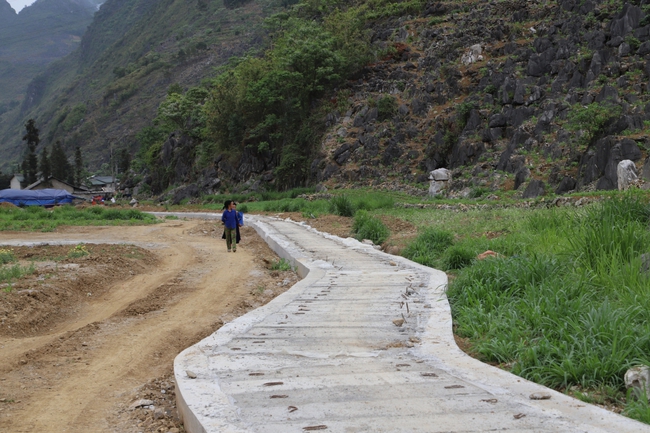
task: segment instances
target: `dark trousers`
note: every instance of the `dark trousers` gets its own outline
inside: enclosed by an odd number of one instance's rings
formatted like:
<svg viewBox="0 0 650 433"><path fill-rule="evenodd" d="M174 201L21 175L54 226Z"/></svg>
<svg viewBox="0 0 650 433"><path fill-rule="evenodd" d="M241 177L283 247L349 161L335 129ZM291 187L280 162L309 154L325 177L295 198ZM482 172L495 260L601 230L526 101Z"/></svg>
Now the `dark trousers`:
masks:
<svg viewBox="0 0 650 433"><path fill-rule="evenodd" d="M236 228L231 229L227 228L225 228L226 242L228 251L229 250L231 250L231 245L233 250L236 250L237 245L236 242Z"/></svg>

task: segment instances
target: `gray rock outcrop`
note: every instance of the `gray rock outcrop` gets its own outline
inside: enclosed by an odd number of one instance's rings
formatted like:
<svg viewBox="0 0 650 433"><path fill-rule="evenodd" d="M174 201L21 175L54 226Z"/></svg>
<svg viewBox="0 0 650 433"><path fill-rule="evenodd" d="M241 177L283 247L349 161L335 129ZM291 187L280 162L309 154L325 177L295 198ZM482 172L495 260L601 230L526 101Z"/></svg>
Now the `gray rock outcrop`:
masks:
<svg viewBox="0 0 650 433"><path fill-rule="evenodd" d="M434 197L440 195L442 191L446 189L452 179L452 172L445 168L442 168L431 171L429 177L430 183L429 192L429 196Z"/></svg>
<svg viewBox="0 0 650 433"><path fill-rule="evenodd" d="M627 190L630 186L632 184L638 180L637 171L636 167L633 161L626 159L618 163L617 170L618 190L621 191Z"/></svg>

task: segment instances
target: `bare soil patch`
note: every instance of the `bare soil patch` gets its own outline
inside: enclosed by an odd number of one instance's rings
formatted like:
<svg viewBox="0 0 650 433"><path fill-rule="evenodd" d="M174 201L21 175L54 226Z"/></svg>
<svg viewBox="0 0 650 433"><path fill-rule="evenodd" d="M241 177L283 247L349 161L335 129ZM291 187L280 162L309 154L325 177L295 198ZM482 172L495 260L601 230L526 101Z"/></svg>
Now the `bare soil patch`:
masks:
<svg viewBox="0 0 650 433"><path fill-rule="evenodd" d="M299 279L295 273L268 270L277 257L251 228L245 227L237 253L227 253L219 225L194 221L172 221L154 226L136 227L66 227L52 233L22 233L0 232L0 245L29 241L51 243L35 247L10 247L22 265L33 261L36 272L15 282L9 292L0 291L0 432L183 432L175 408L172 363L178 353L215 331L223 324L267 302L293 285ZM72 246L55 243L82 238L90 255L78 258L66 258ZM133 402L143 398L151 399L153 403L145 408L129 409Z"/></svg>
<svg viewBox="0 0 650 433"><path fill-rule="evenodd" d="M9 247L0 247L12 250L21 267L34 266L34 272L10 284L5 282L0 299L0 335L7 336L22 337L33 336L51 330L53 326L64 321L88 303L101 302L101 297L111 284L116 284L155 265L157 261L154 255L142 248L126 245L110 245L102 244L84 246L88 252L86 256L75 258L67 258L72 246L48 245Z"/></svg>

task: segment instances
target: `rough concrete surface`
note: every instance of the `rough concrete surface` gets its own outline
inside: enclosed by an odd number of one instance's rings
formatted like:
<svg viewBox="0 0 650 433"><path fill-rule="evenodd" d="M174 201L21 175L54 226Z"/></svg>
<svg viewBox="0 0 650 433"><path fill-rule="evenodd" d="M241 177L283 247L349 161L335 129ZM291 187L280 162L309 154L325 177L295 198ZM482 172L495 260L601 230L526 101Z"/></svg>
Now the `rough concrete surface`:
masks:
<svg viewBox="0 0 650 433"><path fill-rule="evenodd" d="M181 353L174 362L178 404L187 432L299 432L321 430L336 432L471 432L497 431L520 432L650 432L650 427L572 398L477 361L460 351L454 342L450 309L445 294L447 279L444 273L380 251L352 239L343 239L318 232L301 223L247 215L247 220L280 256L290 260L304 279L268 304L225 325L217 332ZM550 398L539 400L530 399L533 392Z"/></svg>

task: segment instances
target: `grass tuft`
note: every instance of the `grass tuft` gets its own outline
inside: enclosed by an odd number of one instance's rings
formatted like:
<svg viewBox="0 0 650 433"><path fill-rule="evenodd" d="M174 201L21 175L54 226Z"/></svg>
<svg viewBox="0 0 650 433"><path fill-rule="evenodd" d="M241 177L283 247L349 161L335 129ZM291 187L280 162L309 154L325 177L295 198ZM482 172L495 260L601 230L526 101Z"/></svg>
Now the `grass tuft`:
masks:
<svg viewBox="0 0 650 433"><path fill-rule="evenodd" d="M352 230L355 235L355 238L359 240L370 239L375 245L380 245L389 237L390 233L389 229L377 218L370 215L364 210L358 210L355 215L352 227Z"/></svg>
<svg viewBox="0 0 650 433"><path fill-rule="evenodd" d="M16 261L16 258L12 250L6 249L0 249L0 265L2 265Z"/></svg>
<svg viewBox="0 0 650 433"><path fill-rule="evenodd" d="M340 216L349 217L353 217L356 211L356 208L352 201L347 195L343 195L333 197L330 201L330 211L335 214Z"/></svg>
<svg viewBox="0 0 650 433"><path fill-rule="evenodd" d="M403 256L418 263L428 266L434 267L439 264L439 260L445 250L453 244L453 233L435 228L427 228L419 234L417 238L412 243L408 245L402 253Z"/></svg>
<svg viewBox="0 0 650 433"><path fill-rule="evenodd" d="M290 262L283 258L280 258L279 260L271 264L270 268L271 270L282 271L289 271L293 269Z"/></svg>

